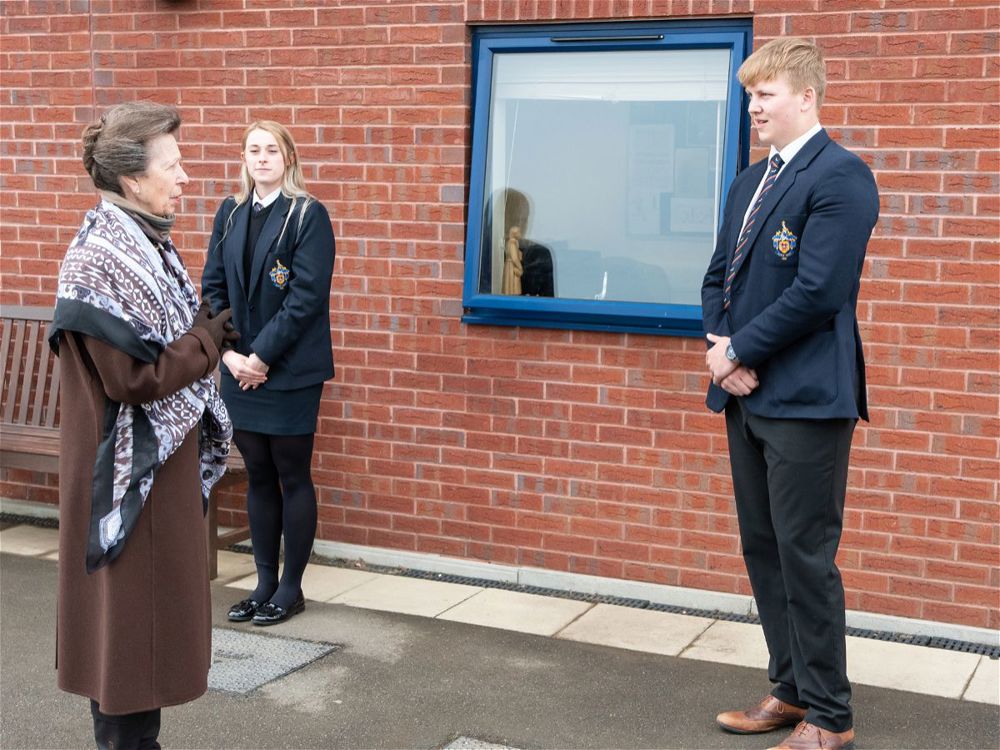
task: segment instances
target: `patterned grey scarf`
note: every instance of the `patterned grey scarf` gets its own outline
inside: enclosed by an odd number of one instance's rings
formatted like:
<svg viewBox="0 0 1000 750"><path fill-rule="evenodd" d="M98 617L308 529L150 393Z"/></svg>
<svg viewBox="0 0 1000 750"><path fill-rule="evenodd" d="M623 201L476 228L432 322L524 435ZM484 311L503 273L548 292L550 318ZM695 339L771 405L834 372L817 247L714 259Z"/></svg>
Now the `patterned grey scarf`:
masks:
<svg viewBox="0 0 1000 750"><path fill-rule="evenodd" d="M48 342L57 353L60 333L73 331L95 337L145 362L154 363L166 346L190 330L199 303L197 295L181 259L168 234L172 220L149 216L119 196L107 195L87 216L67 251L59 275L56 305ZM136 406L108 401L102 441L98 447L92 486L92 509L86 566L89 573L116 559L141 512L159 467L172 455L192 429L201 425L199 439L201 488L205 505L212 487L224 473L233 427L211 374L169 396Z"/></svg>

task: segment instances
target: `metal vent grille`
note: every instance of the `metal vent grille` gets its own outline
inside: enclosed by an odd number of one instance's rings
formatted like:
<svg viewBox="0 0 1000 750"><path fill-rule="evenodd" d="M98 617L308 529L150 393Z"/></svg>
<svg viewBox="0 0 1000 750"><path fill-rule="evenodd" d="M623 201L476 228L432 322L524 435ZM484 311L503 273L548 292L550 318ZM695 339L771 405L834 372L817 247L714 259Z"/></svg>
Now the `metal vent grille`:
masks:
<svg viewBox="0 0 1000 750"><path fill-rule="evenodd" d="M270 682L300 669L322 657L340 649L340 645L246 632L222 628L213 628L212 633L213 662L208 676L209 689L230 693L246 694Z"/></svg>

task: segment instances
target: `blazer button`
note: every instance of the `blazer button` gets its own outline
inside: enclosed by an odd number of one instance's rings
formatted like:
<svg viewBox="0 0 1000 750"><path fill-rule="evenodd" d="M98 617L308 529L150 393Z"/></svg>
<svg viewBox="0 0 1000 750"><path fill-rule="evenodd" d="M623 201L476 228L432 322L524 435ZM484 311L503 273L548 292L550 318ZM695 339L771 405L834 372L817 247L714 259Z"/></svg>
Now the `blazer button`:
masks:
<svg viewBox="0 0 1000 750"><path fill-rule="evenodd" d="M249 308L250 311L255 311L255 305L250 305Z"/></svg>

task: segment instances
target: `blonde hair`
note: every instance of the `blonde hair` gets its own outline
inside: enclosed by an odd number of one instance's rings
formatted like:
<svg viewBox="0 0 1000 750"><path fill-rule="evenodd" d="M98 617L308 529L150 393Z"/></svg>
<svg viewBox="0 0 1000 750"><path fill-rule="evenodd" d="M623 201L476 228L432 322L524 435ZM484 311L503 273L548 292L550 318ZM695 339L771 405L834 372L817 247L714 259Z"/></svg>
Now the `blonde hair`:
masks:
<svg viewBox="0 0 1000 750"><path fill-rule="evenodd" d="M246 166L246 160L242 157L249 135L255 130L262 130L273 135L282 154L285 165L285 169L281 186L282 194L289 198L302 197L311 197L306 187L295 143L289 131L278 122L267 120L259 120L250 124L244 131L241 141L241 154L240 187L236 194L237 204L241 204L249 198L254 188L254 182Z"/></svg>
<svg viewBox="0 0 1000 750"><path fill-rule="evenodd" d="M817 110L822 105L825 93L826 81L826 69L822 53L815 44L800 38L779 38L766 43L747 58L738 70L738 79L745 89L762 82L774 80L783 74L793 92L799 93L810 87L815 90Z"/></svg>
<svg viewBox="0 0 1000 750"><path fill-rule="evenodd" d="M235 202L234 207L227 217L224 231L217 246L221 246L231 227L233 216L238 208L251 198L255 185L246 165L246 160L243 156L249 135L256 130L262 130L273 135L281 152L285 166L281 189L282 195L292 200L292 206L286 215L278 240L280 242L296 209L299 208L298 229L301 229L306 210L315 199L307 190L294 140L290 132L278 122L269 120L257 120L248 125L241 138L241 154L240 185L238 191L234 194Z"/></svg>

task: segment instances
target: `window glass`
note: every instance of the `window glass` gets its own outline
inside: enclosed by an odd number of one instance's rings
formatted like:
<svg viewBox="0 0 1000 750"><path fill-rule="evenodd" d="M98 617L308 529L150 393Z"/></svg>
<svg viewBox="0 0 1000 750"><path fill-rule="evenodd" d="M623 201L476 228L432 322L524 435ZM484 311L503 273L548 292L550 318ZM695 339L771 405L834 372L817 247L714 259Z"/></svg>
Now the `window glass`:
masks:
<svg viewBox="0 0 1000 750"><path fill-rule="evenodd" d="M486 177L480 291L484 293L699 305L701 281L713 248L721 190L720 160L723 141L730 51L725 49L700 50L543 53L495 56Z"/></svg>
<svg viewBox="0 0 1000 750"><path fill-rule="evenodd" d="M574 29L480 30L474 44L476 58L472 162L468 219L464 321L474 322L691 333L700 332L700 286L714 246L724 192L735 175L744 125L742 95L734 74L749 45L749 29L728 25L721 29L676 26L676 33L640 34L635 25L614 25L613 31L629 30L623 37L592 30L574 37Z"/></svg>

